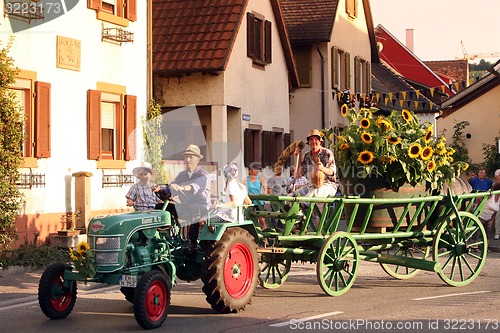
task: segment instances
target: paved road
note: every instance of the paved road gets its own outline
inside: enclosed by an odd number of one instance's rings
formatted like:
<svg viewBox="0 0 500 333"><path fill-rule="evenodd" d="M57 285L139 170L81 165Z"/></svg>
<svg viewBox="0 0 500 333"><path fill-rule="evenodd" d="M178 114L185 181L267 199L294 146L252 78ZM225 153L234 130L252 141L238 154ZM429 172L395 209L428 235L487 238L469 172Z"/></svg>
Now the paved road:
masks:
<svg viewBox="0 0 500 333"><path fill-rule="evenodd" d="M389 278L376 263L362 262L355 284L345 295L333 298L325 295L317 283L313 265L294 263L290 277L282 287L274 290L266 290L259 287L251 305L243 313L226 315L215 313L205 300L200 281L189 283L181 282L172 290L172 301L168 316L163 326L154 332L191 332L291 332L295 331L314 332L385 332L393 330L399 332L500 332L500 253L488 253L488 259L480 276L468 286L456 288L445 285L434 272L422 272L412 280L400 281ZM126 302L116 286L87 285L79 284L78 300L74 310L66 320L47 320L39 309L36 299L36 288L41 271L0 278L0 308L1 332L119 332L142 331L135 321L131 304Z"/></svg>

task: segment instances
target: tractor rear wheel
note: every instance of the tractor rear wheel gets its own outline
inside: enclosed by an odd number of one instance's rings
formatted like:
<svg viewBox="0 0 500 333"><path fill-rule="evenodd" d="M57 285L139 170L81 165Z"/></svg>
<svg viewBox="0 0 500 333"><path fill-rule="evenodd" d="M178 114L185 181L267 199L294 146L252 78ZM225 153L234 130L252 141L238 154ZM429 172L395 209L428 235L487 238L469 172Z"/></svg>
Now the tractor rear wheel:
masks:
<svg viewBox="0 0 500 333"><path fill-rule="evenodd" d="M230 313L237 312L244 309L248 303L249 304L257 286L259 273L257 246L252 235L244 229L235 227L226 230L220 240L215 243L213 249L207 256L204 262L202 280L204 283L203 290L206 295L207 302L217 311L223 313Z"/></svg>
<svg viewBox="0 0 500 333"><path fill-rule="evenodd" d="M152 329L160 327L165 320L168 312L168 308L170 304L170 290L168 281L166 275L162 272L158 270L151 270L143 275L138 282L135 293L134 302L134 315L139 325L145 329Z"/></svg>
<svg viewBox="0 0 500 333"><path fill-rule="evenodd" d="M71 313L76 301L77 288L76 281L72 281L72 285L69 289L64 287L64 275L67 265L60 263L56 263L46 268L41 277L38 289L38 296L39 304L43 313L50 319L61 319L66 317Z"/></svg>

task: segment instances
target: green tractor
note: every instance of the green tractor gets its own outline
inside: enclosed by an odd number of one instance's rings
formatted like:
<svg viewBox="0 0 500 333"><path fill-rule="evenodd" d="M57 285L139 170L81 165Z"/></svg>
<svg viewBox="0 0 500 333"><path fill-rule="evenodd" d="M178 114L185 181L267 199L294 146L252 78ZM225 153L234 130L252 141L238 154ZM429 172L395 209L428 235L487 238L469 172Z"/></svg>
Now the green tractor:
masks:
<svg viewBox="0 0 500 333"><path fill-rule="evenodd" d="M197 247L194 251L189 241L182 236L182 228L166 209L166 203L161 210L139 211L115 215L102 215L94 218L89 222L87 236L93 255L92 263L95 269L95 277L82 276L72 265L56 264L49 266L42 275L39 283L38 296L41 309L46 316L52 319L66 318L71 312L75 304L77 295L77 282L93 282L118 285L126 300L132 303L136 320L143 329L152 329L160 327L166 318L170 302L170 292L177 279L191 281L201 278L206 299L213 309L222 313L233 313L242 310L249 304L257 286L259 273L257 246L258 236L252 221L227 222L219 219L211 221L210 216L201 228Z"/></svg>

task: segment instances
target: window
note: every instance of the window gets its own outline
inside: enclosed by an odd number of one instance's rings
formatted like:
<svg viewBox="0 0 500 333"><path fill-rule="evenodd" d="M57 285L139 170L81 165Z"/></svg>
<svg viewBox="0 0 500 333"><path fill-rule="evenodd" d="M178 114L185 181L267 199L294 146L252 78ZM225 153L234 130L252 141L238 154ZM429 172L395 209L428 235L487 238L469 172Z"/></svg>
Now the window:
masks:
<svg viewBox="0 0 500 333"><path fill-rule="evenodd" d="M284 150L284 149L290 145L291 138L289 133L284 133L283 128L275 128L271 131L263 131L259 129L254 124L253 128L249 128L245 130L244 139L244 162L247 167L253 162L261 162L263 168L267 166L272 167ZM289 160L286 160L285 166L289 166Z"/></svg>
<svg viewBox="0 0 500 333"><path fill-rule="evenodd" d="M97 18L101 20L113 23L124 26L128 26L128 21L137 21L136 8L137 8L136 3L137 0L88 0L88 8L95 10L97 14Z"/></svg>
<svg viewBox="0 0 500 333"><path fill-rule="evenodd" d="M88 159L95 160L128 160L135 159L135 140L134 131L136 128L136 96L126 95L115 93L96 90L88 90Z"/></svg>
<svg viewBox="0 0 500 333"><path fill-rule="evenodd" d="M21 71L15 83L9 89L13 94L15 103L24 114L25 118L25 122L19 125L23 127L25 135L25 140L22 145L22 154L25 158L25 167L36 167L36 162L31 162L28 158L47 158L51 156L50 145L50 94L51 84L42 82L35 81L36 73L25 71Z"/></svg>
<svg viewBox="0 0 500 333"><path fill-rule="evenodd" d="M346 0L346 12L348 15L348 17L353 19L358 17L358 0Z"/></svg>
<svg viewBox="0 0 500 333"><path fill-rule="evenodd" d="M310 46L299 46L294 48L294 58L296 66L298 72L299 80L301 87L312 87L312 59L311 50Z"/></svg>
<svg viewBox="0 0 500 333"><path fill-rule="evenodd" d="M371 74L370 63L356 56L354 59L355 67L355 93L369 93L371 85Z"/></svg>
<svg viewBox="0 0 500 333"><path fill-rule="evenodd" d="M332 67L331 65L332 77L332 88L339 90L350 89L350 53L344 51L340 49L335 46L332 46L331 51L331 59Z"/></svg>
<svg viewBox="0 0 500 333"><path fill-rule="evenodd" d="M252 13L247 13L247 56L252 58L254 64L265 65L272 63L271 50L271 22L266 20L260 15Z"/></svg>

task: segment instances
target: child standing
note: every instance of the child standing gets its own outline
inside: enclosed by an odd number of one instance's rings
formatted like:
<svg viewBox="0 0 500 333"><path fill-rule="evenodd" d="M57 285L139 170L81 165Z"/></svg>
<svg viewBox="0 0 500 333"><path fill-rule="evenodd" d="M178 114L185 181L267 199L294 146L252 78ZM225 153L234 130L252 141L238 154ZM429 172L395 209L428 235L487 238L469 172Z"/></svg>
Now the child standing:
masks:
<svg viewBox="0 0 500 333"><path fill-rule="evenodd" d="M134 168L132 172L139 180L139 182L131 186L131 187L126 195L127 201L127 206L133 206L135 210L139 211L146 210L154 209L157 203L162 202L156 195L153 191L155 185L151 182L156 178L157 174L156 171L152 169L150 163L143 163L143 165L139 167Z"/></svg>

